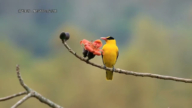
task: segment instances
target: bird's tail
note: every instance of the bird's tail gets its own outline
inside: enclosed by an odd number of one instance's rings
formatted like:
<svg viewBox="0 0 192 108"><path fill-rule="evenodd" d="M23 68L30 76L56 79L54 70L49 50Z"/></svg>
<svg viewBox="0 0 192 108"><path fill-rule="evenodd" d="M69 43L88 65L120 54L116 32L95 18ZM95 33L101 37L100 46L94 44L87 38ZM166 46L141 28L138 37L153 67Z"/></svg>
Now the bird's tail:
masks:
<svg viewBox="0 0 192 108"><path fill-rule="evenodd" d="M112 80L113 78L113 72L108 70L106 72L106 79L108 80Z"/></svg>

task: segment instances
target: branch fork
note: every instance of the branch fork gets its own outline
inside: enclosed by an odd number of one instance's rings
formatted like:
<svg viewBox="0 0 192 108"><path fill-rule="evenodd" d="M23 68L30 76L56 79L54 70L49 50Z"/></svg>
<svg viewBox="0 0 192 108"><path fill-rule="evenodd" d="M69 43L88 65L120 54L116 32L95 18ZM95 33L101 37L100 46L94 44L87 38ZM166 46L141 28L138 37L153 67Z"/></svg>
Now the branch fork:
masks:
<svg viewBox="0 0 192 108"><path fill-rule="evenodd" d="M41 102L48 105L49 106L53 108L64 108L60 106L48 99L42 96L42 95L28 87L24 82L21 76L20 71L19 65L17 65L16 68L17 76L19 80L20 84L26 91L22 92L9 96L2 98L0 98L0 101L4 101L20 96L25 95L27 96L25 96L11 107L12 108L16 108L23 103L28 99L32 97L34 97L40 101Z"/></svg>

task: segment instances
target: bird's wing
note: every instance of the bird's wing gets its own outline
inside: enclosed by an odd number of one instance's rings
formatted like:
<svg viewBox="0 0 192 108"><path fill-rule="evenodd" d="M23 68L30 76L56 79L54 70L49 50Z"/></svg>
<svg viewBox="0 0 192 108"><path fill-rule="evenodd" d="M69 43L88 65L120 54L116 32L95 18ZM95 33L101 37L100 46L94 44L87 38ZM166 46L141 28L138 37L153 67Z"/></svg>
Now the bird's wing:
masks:
<svg viewBox="0 0 192 108"><path fill-rule="evenodd" d="M103 56L103 51L102 49L101 55L103 63L104 65Z"/></svg>
<svg viewBox="0 0 192 108"><path fill-rule="evenodd" d="M117 54L116 63L119 55L118 47L117 50Z"/></svg>
<svg viewBox="0 0 192 108"><path fill-rule="evenodd" d="M117 61L119 54L119 50L117 53L117 59L116 59Z"/></svg>

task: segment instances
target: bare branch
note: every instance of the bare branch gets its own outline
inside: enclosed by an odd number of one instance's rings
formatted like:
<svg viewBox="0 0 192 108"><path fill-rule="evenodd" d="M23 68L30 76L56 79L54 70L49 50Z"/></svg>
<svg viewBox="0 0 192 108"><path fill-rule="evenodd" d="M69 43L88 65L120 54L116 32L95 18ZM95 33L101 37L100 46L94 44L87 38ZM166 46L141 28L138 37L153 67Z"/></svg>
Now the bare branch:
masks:
<svg viewBox="0 0 192 108"><path fill-rule="evenodd" d="M24 82L20 74L19 65L16 66L17 75L21 85L22 85L22 86L27 92L32 93L34 97L38 99L39 101L48 105L53 108L64 108L56 104L48 99L47 99L38 93L27 86Z"/></svg>
<svg viewBox="0 0 192 108"><path fill-rule="evenodd" d="M10 108L15 108L22 104L22 103L31 97L32 97L32 93L28 93L27 95L20 100L14 105Z"/></svg>
<svg viewBox="0 0 192 108"><path fill-rule="evenodd" d="M25 92L21 92L16 94L13 94L13 95L2 98L0 98L0 101L5 101L19 96L27 94L26 90Z"/></svg>
<svg viewBox="0 0 192 108"><path fill-rule="evenodd" d="M145 77L158 78L156 79L171 80L180 82L191 83L192 83L192 79L181 78L177 77L169 76L154 74L148 73L142 73L130 71L125 70L117 68L118 69L114 69L114 72L123 74L136 76ZM68 49L68 51L82 61L86 62L86 63L99 68L101 69L108 70L112 71L112 68L108 68L108 67L105 68L104 66L93 63L89 61L88 61L80 56L75 53L77 52L75 52L67 45L66 41L63 42L64 46Z"/></svg>
<svg viewBox="0 0 192 108"><path fill-rule="evenodd" d="M36 92L35 91L34 97L36 98L43 103L44 103L48 105L53 108L64 108L60 106L51 101L52 100L47 99L40 94Z"/></svg>
<svg viewBox="0 0 192 108"><path fill-rule="evenodd" d="M28 92L32 91L31 90L24 82L20 74L19 64L18 66L17 64L16 68L17 76L22 87Z"/></svg>
<svg viewBox="0 0 192 108"><path fill-rule="evenodd" d="M10 108L15 108L22 104L24 102L29 98L31 97L35 97L37 99L41 102L48 105L49 106L53 108L64 108L60 106L48 99L42 96L42 95L28 87L24 82L20 74L20 70L19 65L16 66L17 76L21 85L26 91L24 92L20 92L20 93L9 96L2 98L0 98L0 101L5 101L9 99L11 99L15 97L27 94L27 95L20 100L14 105Z"/></svg>

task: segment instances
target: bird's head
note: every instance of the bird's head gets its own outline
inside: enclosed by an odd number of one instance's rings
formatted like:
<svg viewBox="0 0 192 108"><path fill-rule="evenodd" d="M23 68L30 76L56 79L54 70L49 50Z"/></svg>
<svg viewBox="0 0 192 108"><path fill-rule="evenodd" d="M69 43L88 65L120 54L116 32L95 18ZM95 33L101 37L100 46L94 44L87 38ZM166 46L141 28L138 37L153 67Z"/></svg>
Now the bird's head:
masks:
<svg viewBox="0 0 192 108"><path fill-rule="evenodd" d="M101 37L101 39L105 40L107 42L109 40L113 40L115 39L111 36L107 36L109 37Z"/></svg>

